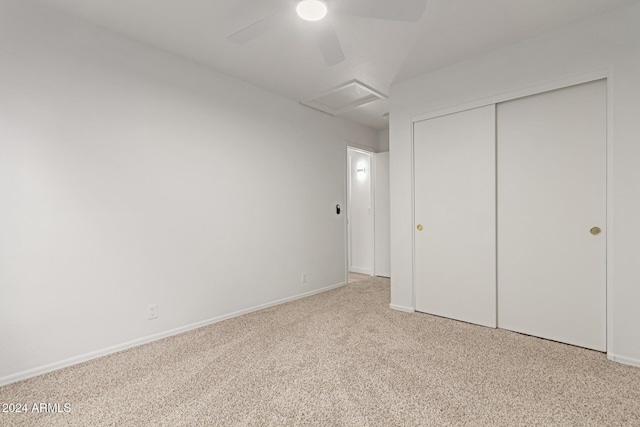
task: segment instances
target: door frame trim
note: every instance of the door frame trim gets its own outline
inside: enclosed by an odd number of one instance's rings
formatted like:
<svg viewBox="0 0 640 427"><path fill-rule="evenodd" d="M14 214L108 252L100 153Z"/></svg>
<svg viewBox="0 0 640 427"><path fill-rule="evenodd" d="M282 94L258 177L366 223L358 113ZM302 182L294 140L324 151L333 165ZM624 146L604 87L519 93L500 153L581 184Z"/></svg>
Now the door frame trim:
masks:
<svg viewBox="0 0 640 427"><path fill-rule="evenodd" d="M412 304L415 310L415 267L416 263L415 252L415 235L413 228L415 221L415 148L414 125L418 122L476 108L500 103L599 80L606 80L607 96L606 114L607 118L606 128L606 233L606 281L605 285L606 289L606 352L608 359L613 360L614 336L613 296L614 280L614 247L613 236L614 232L612 199L614 191L613 147L614 143L613 128L613 91L614 79L612 67L607 67L592 70L541 83L536 85L507 92L501 93L448 107L415 114L411 116L411 194L412 278Z"/></svg>

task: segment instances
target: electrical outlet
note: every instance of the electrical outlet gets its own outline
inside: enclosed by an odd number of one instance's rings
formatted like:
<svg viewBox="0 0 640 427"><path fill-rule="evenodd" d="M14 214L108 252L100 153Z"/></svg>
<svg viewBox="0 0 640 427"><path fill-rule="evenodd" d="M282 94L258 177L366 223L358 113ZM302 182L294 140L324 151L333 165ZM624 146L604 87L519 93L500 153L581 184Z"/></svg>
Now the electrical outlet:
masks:
<svg viewBox="0 0 640 427"><path fill-rule="evenodd" d="M301 278L301 283L307 283L307 277L306 273L302 273Z"/></svg>
<svg viewBox="0 0 640 427"><path fill-rule="evenodd" d="M156 319L158 316L158 308L157 304L150 304L152 305L148 305L147 310L148 320Z"/></svg>

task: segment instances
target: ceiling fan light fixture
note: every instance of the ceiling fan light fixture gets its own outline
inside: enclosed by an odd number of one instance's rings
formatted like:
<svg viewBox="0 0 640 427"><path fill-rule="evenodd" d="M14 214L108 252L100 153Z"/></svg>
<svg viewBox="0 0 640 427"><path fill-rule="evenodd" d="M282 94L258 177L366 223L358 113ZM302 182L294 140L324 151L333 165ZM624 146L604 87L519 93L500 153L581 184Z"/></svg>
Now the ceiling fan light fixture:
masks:
<svg viewBox="0 0 640 427"><path fill-rule="evenodd" d="M297 14L303 19L309 21L318 21L322 19L326 16L328 11L327 6L325 2L320 0L302 0L297 4L296 9Z"/></svg>

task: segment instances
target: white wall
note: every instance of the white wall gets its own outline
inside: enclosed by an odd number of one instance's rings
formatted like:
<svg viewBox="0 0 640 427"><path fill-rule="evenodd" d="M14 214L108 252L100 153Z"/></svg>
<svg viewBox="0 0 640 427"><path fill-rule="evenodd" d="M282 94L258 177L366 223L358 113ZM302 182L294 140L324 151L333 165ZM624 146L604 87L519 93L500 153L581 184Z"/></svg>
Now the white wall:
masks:
<svg viewBox="0 0 640 427"><path fill-rule="evenodd" d="M345 140L376 150L378 141L376 131L319 113L289 100L83 23L15 0L0 0L0 303L0 384L42 372L239 311L345 282L345 215L336 216L335 203L345 204ZM160 318L150 321L146 317L146 306L157 302ZM302 272L307 274L309 284L300 284Z"/></svg>
<svg viewBox="0 0 640 427"><path fill-rule="evenodd" d="M388 152L389 150L389 129L385 129L387 130L382 130L378 131L378 152Z"/></svg>
<svg viewBox="0 0 640 427"><path fill-rule="evenodd" d="M394 306L410 310L414 307L412 287L412 150L411 123L414 116L465 104L478 104L503 100L522 91L562 84L563 80L572 81L580 74L608 74L610 83L609 104L610 141L609 164L612 179L609 183L609 242L611 256L608 260L609 316L609 357L628 363L640 364L640 264L638 258L640 203L640 145L640 37L640 5L636 4L603 16L440 70L392 86L390 101L391 200L392 270L391 301Z"/></svg>
<svg viewBox="0 0 640 427"><path fill-rule="evenodd" d="M374 270L376 276L390 277L390 204L389 199L390 195L389 180L389 151L378 153L374 156L375 160L375 218L375 259Z"/></svg>
<svg viewBox="0 0 640 427"><path fill-rule="evenodd" d="M348 148L349 181L348 194L349 200L348 204L349 226L349 271L362 274L373 275L374 259L374 215L372 177L375 172L372 167L372 155L368 153ZM364 167L364 173L358 173L359 166Z"/></svg>

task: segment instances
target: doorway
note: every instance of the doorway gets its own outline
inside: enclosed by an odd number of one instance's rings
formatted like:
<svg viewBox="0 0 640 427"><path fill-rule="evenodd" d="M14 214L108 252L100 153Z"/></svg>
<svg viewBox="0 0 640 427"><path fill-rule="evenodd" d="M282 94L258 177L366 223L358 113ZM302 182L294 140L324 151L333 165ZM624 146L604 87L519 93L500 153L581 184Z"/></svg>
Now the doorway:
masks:
<svg viewBox="0 0 640 427"><path fill-rule="evenodd" d="M374 153L348 146L347 151L347 267L348 273L355 273L368 276L374 276L374 264L375 250L374 229L375 225L374 218Z"/></svg>

